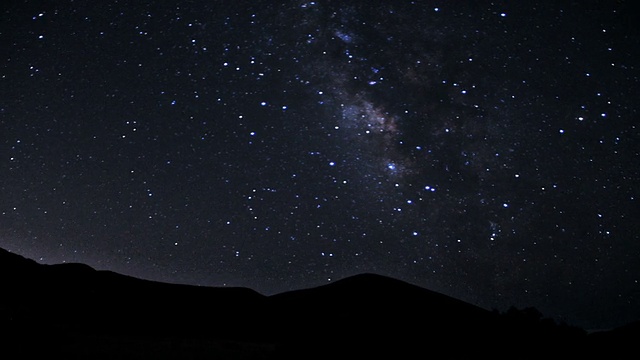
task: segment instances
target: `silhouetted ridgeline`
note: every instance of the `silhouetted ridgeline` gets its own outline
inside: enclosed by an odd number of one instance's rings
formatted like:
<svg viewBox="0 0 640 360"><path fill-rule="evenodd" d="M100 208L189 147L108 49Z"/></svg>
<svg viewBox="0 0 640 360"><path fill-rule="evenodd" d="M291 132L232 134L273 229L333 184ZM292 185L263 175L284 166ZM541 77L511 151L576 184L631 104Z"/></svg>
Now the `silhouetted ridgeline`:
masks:
<svg viewBox="0 0 640 360"><path fill-rule="evenodd" d="M373 274L362 274L320 287L290 292L267 297L246 288L220 288L177 285L142 280L106 271L97 271L82 264L42 265L0 248L0 326L2 330L0 357L11 354L23 358L37 356L98 359L151 358L267 359L384 356L422 358L458 358L466 356L517 359L565 356L573 358L586 355L616 358L631 348L632 341L640 334L640 322L611 331L587 335L583 330L554 323L532 308L520 310L513 308L503 313L491 311L397 280Z"/></svg>

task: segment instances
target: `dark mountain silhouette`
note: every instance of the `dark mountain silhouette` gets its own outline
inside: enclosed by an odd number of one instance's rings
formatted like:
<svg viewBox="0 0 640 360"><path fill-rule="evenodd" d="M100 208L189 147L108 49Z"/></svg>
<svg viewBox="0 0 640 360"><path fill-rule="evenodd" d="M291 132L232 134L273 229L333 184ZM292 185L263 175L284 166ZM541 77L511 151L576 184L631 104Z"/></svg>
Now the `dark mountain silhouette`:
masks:
<svg viewBox="0 0 640 360"><path fill-rule="evenodd" d="M487 310L405 282L374 274L361 274L319 287L289 292L267 297L247 288L218 288L169 284L139 279L107 271L97 271L84 264L42 265L0 248L0 357L9 354L22 358L64 356L68 358L117 359L133 358L176 359L212 358L233 359L271 359L387 356L395 358L457 358L488 355L494 358L525 359L547 356L578 356L598 354L612 359L628 350L640 333L640 322L610 331L588 334L584 330L554 323L532 308L520 310L513 308L503 313Z"/></svg>

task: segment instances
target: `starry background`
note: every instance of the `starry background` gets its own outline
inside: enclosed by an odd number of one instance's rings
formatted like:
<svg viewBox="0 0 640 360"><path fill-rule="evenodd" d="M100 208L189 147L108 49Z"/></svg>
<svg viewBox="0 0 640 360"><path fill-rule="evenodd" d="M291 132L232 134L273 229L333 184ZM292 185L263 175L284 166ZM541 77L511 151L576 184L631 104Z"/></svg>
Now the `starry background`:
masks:
<svg viewBox="0 0 640 360"><path fill-rule="evenodd" d="M211 286L245 286L267 294L320 285L357 273L373 272L398 278L491 309L534 306L553 319L588 328L614 327L640 318L639 134L638 121L640 33L629 1L454 2L436 1L135 1L4 1L0 8L0 246L43 263L78 262L152 280Z"/></svg>

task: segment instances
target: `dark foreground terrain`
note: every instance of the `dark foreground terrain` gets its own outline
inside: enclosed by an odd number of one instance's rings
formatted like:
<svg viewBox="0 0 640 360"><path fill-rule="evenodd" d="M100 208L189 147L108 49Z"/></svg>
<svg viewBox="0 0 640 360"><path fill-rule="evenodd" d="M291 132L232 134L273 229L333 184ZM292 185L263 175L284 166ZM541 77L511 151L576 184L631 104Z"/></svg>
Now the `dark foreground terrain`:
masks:
<svg viewBox="0 0 640 360"><path fill-rule="evenodd" d="M588 334L581 329L555 323L531 308L522 310L512 309L504 313L486 310L441 294L397 280L373 274L361 274L321 287L285 293L267 297L248 289L200 287L151 282L106 271L97 271L83 264L44 265L0 249L0 358L55 357L93 359L273 359L345 358L350 357L450 359L486 356L503 359L535 359L543 357L582 357L625 358L634 353L634 340L640 339L640 323L636 322L610 331Z"/></svg>

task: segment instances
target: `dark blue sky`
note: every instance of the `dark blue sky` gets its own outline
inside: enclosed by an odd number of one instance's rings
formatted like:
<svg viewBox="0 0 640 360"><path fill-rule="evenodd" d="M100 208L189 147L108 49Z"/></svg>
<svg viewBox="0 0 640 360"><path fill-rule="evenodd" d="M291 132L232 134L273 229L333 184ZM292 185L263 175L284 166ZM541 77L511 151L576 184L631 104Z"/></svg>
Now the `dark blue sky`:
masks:
<svg viewBox="0 0 640 360"><path fill-rule="evenodd" d="M626 1L536 2L517 4L503 2L371 1L173 1L59 1L52 3L11 1L1 6L0 129L0 246L43 263L79 262L148 279L213 286L246 286L267 294L323 284L355 273L372 272L391 276L489 308L536 306L547 316L588 328L615 326L640 318L639 133L638 21Z"/></svg>

